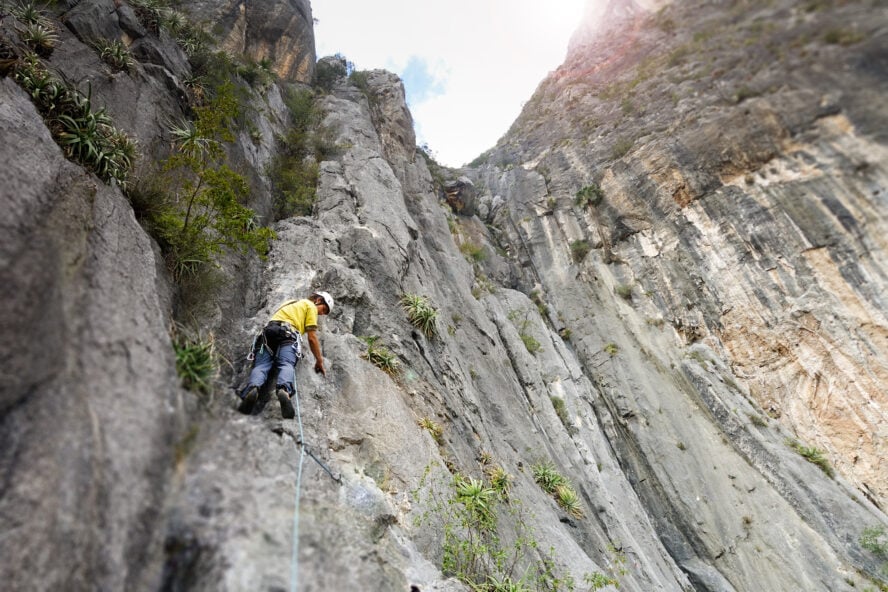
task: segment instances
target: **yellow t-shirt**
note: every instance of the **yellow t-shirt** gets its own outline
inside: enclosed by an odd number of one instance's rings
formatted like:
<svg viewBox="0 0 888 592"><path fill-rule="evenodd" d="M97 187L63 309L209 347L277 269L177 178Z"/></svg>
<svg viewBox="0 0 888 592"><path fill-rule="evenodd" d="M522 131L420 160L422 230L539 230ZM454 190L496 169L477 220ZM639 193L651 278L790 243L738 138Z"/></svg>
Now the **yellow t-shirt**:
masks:
<svg viewBox="0 0 888 592"><path fill-rule="evenodd" d="M271 319L273 321L283 321L288 323L301 334L316 329L318 322L318 314L316 305L308 299L288 302L281 306L274 314Z"/></svg>

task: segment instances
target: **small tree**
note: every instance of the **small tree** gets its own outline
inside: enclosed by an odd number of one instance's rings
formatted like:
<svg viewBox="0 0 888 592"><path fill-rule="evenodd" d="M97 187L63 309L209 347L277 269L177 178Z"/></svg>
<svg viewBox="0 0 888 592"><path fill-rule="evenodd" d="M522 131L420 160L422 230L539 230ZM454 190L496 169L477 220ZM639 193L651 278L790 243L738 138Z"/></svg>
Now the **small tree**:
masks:
<svg viewBox="0 0 888 592"><path fill-rule="evenodd" d="M171 130L174 140L174 151L163 164L163 170L170 174L166 205L156 210L151 224L168 256L175 276L192 273L226 249L243 252L252 249L261 255L266 254L274 234L272 230L258 225L254 211L240 203L248 195L248 187L244 177L231 169L225 161L223 143L235 140L230 125L239 112L231 83L225 83L218 88L216 97L207 105L195 109L197 115L194 122L184 122Z"/></svg>

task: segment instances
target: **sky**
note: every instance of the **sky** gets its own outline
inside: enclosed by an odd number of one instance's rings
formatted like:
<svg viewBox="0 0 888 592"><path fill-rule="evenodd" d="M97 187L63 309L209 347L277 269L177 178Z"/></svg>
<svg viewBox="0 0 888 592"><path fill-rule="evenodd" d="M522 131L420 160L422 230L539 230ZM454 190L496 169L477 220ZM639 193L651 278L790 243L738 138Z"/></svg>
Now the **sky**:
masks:
<svg viewBox="0 0 888 592"><path fill-rule="evenodd" d="M534 0L456 0L425 2L421 0L311 0L318 58L339 53L354 64L358 70L385 69L398 74L404 81L408 105L413 116L418 145L427 144L437 161L448 166L457 167L467 163L491 147L504 135L540 82L563 62L571 35L581 22L585 0L555 0L545 3Z"/></svg>

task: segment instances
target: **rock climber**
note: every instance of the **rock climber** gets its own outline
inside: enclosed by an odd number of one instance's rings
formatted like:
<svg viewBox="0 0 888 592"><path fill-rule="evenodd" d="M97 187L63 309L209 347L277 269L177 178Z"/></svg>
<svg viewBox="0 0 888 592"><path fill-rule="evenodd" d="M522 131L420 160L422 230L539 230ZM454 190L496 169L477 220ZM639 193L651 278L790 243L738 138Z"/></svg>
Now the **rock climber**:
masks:
<svg viewBox="0 0 888 592"><path fill-rule="evenodd" d="M260 390L266 381L273 366L277 371L276 392L283 418L291 419L295 417L295 411L291 399L295 393L295 365L303 356L301 335L306 335L310 349L315 359L314 371L326 376L320 344L317 335L318 315L328 315L334 306L333 298L326 291L313 292L307 299L288 301L279 307L261 332L256 336L251 353L253 363L247 385L240 394L242 400L238 410L245 414L250 414L258 399Z"/></svg>

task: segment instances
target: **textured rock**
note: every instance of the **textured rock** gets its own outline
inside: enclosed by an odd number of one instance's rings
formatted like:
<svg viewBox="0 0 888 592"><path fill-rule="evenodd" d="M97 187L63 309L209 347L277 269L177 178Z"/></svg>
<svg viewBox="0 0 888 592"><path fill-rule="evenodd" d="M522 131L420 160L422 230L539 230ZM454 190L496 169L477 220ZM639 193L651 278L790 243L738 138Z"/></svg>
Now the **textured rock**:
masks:
<svg viewBox="0 0 888 592"><path fill-rule="evenodd" d="M271 61L272 70L285 81L309 83L313 80L316 57L314 44L313 21L309 0L264 0L257 2L247 2L243 0L200 0L195 2L190 2L183 8L198 19L214 23L214 33L218 35L223 48L235 55L245 55L257 62L266 59Z"/></svg>
<svg viewBox="0 0 888 592"><path fill-rule="evenodd" d="M162 558L160 520L180 427L175 414L180 405L164 310L158 296L158 264L148 238L136 222L124 197L64 158L25 94L7 78L0 81L0 126L4 138L2 158L5 165L0 253L4 307L0 310L2 377L0 413L4 486L0 496L2 579L9 589L151 589L159 583Z"/></svg>
<svg viewBox="0 0 888 592"><path fill-rule="evenodd" d="M337 299L336 312L320 322L328 379L311 373L311 359L300 364L297 381L302 432L312 456L300 456L300 423L281 420L274 400L252 418L236 414L230 391L198 399L177 389L167 329L168 290L151 245L122 196L63 158L25 96L9 79L0 80L0 129L5 140L0 246L3 334L33 336L0 345L1 397L0 577L13 589L281 590L298 581L299 590L468 590L442 571L444 529L440 505L448 500L452 471L481 478L487 455L513 476L510 497L521 518L502 509L498 517L506 542L524 522L542 550L553 548L553 568L579 581L592 571L613 574L628 591L831 591L872 587L881 565L858 541L864 527L888 522L876 503L884 503L885 257L884 76L880 17L850 3L809 11L774 2L733 10L724 3L687 3L629 25L613 38L576 45L564 66L547 79L483 168L449 172L484 188L475 200L479 217L454 216L417 151L400 79L383 71L335 81L319 101L341 151L321 165L314 215L278 222L278 237L267 262L231 257L223 262L224 289L206 303L199 318L230 362L232 387L245 379L245 346L280 302L323 287ZM154 150L165 143L160 117L178 113L178 75L170 62L138 66L135 77L92 78L103 66L69 34L53 63L76 81L94 80L95 98ZM271 209L264 170L286 121L278 87L250 99L252 131L241 130L229 156L249 176L260 215ZM531 466L547 461L570 480L579 495L584 517L570 516L534 482ZM409 323L399 301L404 293L422 294L438 308L437 337L426 336ZM366 360L365 336L374 336L397 357L402 372L391 377ZM826 449L839 474L833 479L786 444L791 437ZM826 26L858 23L865 39L846 47L816 41ZM577 206L576 192L595 183L604 197L590 206ZM152 102L144 114L126 112L132 97ZM438 441L418 425L425 418L443 427ZM48 334L57 363L44 370ZM788 22L780 33L755 22ZM719 32L708 44L697 32Z"/></svg>

